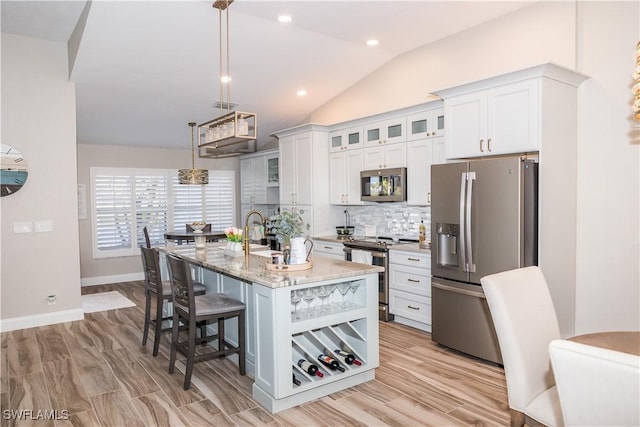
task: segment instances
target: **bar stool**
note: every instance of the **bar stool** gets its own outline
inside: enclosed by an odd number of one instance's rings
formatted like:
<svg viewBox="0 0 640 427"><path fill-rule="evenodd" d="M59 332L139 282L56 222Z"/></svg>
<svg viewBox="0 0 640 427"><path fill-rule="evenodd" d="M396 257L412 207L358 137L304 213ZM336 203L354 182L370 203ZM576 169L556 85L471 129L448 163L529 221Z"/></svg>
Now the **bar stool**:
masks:
<svg viewBox="0 0 640 427"><path fill-rule="evenodd" d="M154 248L146 248L141 246L143 268L145 276L145 312L142 345L146 346L150 324L154 327L154 340L153 357L157 356L159 347L159 342L161 333L172 331L171 327L162 328L162 321L172 320L172 316L163 316L163 306L165 301L172 302L171 284L167 281L162 281L161 278L159 256L158 250ZM202 295L206 293L206 288L203 284L195 282L194 285L194 291L196 295ZM155 318L151 319L151 300L155 296L156 300L156 313Z"/></svg>
<svg viewBox="0 0 640 427"><path fill-rule="evenodd" d="M212 293L204 295L196 296L188 262L171 254L167 255L169 275L173 296L174 309L173 314L173 324L169 373L173 374L175 367L176 354L178 350L187 357L184 384L185 391L190 388L191 379L194 363L212 359L225 357L231 354L238 354L240 375L245 375L245 303L221 293ZM224 339L224 320L238 317L238 346L233 346ZM196 337L196 327L216 319L218 330L216 335ZM196 344L204 344L217 339L217 351L195 355ZM181 320L186 324L188 338L184 341L179 341L179 324Z"/></svg>

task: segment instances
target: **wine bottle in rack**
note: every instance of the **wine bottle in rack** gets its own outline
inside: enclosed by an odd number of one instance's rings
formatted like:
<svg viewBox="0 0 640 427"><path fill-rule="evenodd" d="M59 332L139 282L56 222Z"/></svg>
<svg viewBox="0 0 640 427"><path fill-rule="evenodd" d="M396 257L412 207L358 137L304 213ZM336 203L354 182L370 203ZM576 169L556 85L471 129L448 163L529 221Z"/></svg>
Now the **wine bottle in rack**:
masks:
<svg viewBox="0 0 640 427"><path fill-rule="evenodd" d="M349 365L354 364L359 366L363 363L360 360L356 359L354 355L343 350L337 349L334 352L339 360L340 360L344 363Z"/></svg>
<svg viewBox="0 0 640 427"><path fill-rule="evenodd" d="M294 373L292 373L293 377L293 379L292 380L294 385L299 386L301 385L301 381L297 379Z"/></svg>
<svg viewBox="0 0 640 427"><path fill-rule="evenodd" d="M319 354L318 359L322 364L326 366L332 370L338 370L342 372L346 371L345 370L338 362L338 361L333 358L329 356L324 354Z"/></svg>
<svg viewBox="0 0 640 427"><path fill-rule="evenodd" d="M313 364L308 361L304 359L300 359L297 363L298 366L310 375L313 376L317 376L321 378L325 375L319 370L317 365Z"/></svg>

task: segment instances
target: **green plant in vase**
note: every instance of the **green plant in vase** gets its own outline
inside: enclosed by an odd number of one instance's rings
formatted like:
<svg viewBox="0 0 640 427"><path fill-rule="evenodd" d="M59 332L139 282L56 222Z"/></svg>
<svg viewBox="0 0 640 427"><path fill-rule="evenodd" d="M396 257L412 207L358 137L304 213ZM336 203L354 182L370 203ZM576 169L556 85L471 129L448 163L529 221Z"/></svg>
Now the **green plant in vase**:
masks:
<svg viewBox="0 0 640 427"><path fill-rule="evenodd" d="M285 257L286 259L286 254L290 248L290 242L292 238L299 237L303 237L304 232L310 229L310 225L303 220L296 209L289 211L283 211L273 215L269 219L272 231L276 234L276 240L284 246ZM285 258L285 263L289 263L288 262Z"/></svg>

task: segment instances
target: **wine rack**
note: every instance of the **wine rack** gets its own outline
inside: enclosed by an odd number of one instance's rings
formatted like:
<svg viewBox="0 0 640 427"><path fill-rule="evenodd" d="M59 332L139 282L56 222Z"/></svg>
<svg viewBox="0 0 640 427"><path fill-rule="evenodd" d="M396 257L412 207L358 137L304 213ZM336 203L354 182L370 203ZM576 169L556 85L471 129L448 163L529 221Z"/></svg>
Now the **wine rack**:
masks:
<svg viewBox="0 0 640 427"><path fill-rule="evenodd" d="M307 383L311 383L350 373L355 370L362 370L366 365L366 322L363 318L296 334L292 336L292 366L295 373L305 377ZM317 365L320 371L324 374L322 378L310 375L299 367L297 363L301 358ZM334 354L335 349L340 349L352 354L363 364L361 365L342 363ZM317 358L321 353L335 358L345 371L333 370L320 363ZM299 386L304 387L304 383Z"/></svg>
<svg viewBox="0 0 640 427"><path fill-rule="evenodd" d="M256 314L256 347L258 351L255 380L252 390L252 397L273 413L280 411L374 379L379 362L378 347L378 272L345 278L277 288L262 287L254 283L253 290ZM337 285L341 283L357 284L345 299L337 292L330 298L300 303L305 307L310 306L313 316L307 316L308 312L298 307L298 319L292 298L292 291L305 291ZM334 350L342 350L354 356L361 363L348 364L337 357ZM311 374L297 365L301 358L315 365L322 376ZM326 355L336 360L341 369L334 370L318 361L319 355ZM346 308L342 304L346 299L348 303ZM325 310L320 310L323 301ZM292 382L292 374L297 382Z"/></svg>

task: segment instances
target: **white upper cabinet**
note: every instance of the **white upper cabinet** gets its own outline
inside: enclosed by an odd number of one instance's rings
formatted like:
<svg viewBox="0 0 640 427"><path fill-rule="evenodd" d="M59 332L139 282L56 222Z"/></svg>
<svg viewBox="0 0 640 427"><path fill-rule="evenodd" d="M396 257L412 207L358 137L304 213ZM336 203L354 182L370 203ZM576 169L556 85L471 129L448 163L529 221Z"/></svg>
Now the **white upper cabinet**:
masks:
<svg viewBox="0 0 640 427"><path fill-rule="evenodd" d="M407 145L406 144L401 144L383 145L378 147L366 148L363 150L364 158L363 170L380 169L403 167L406 167L407 163Z"/></svg>
<svg viewBox="0 0 640 427"><path fill-rule="evenodd" d="M522 81L464 94L445 99L445 114L447 118L447 127L445 135L446 157L452 159L539 151L540 101L540 78Z"/></svg>
<svg viewBox="0 0 640 427"><path fill-rule="evenodd" d="M330 204L335 205L357 205L362 204L360 197L360 171L363 170L363 150L352 150L339 153L330 153L329 157L330 197Z"/></svg>
<svg viewBox="0 0 640 427"><path fill-rule="evenodd" d="M312 154L312 132L309 131L281 138L279 142L280 152L280 203L287 205L312 205L312 167L313 163Z"/></svg>
<svg viewBox="0 0 640 427"><path fill-rule="evenodd" d="M438 108L408 115L406 120L407 124L407 141L421 140L429 138L444 136L444 108Z"/></svg>
<svg viewBox="0 0 640 427"><path fill-rule="evenodd" d="M330 133L329 138L329 152L336 152L355 149L363 147L362 127L360 126L338 130Z"/></svg>
<svg viewBox="0 0 640 427"><path fill-rule="evenodd" d="M241 204L267 204L267 192L266 188L267 182L267 162L265 156L257 156L259 157L245 158L240 160L241 185Z"/></svg>
<svg viewBox="0 0 640 427"><path fill-rule="evenodd" d="M445 163L444 144L444 137L432 138L407 142L407 205L414 205L423 206L431 204L430 178L431 164L436 164Z"/></svg>
<svg viewBox="0 0 640 427"><path fill-rule="evenodd" d="M404 116L396 118L378 121L364 125L363 131L364 135L364 147L373 147L385 144L390 144L404 142L406 141L406 118Z"/></svg>

